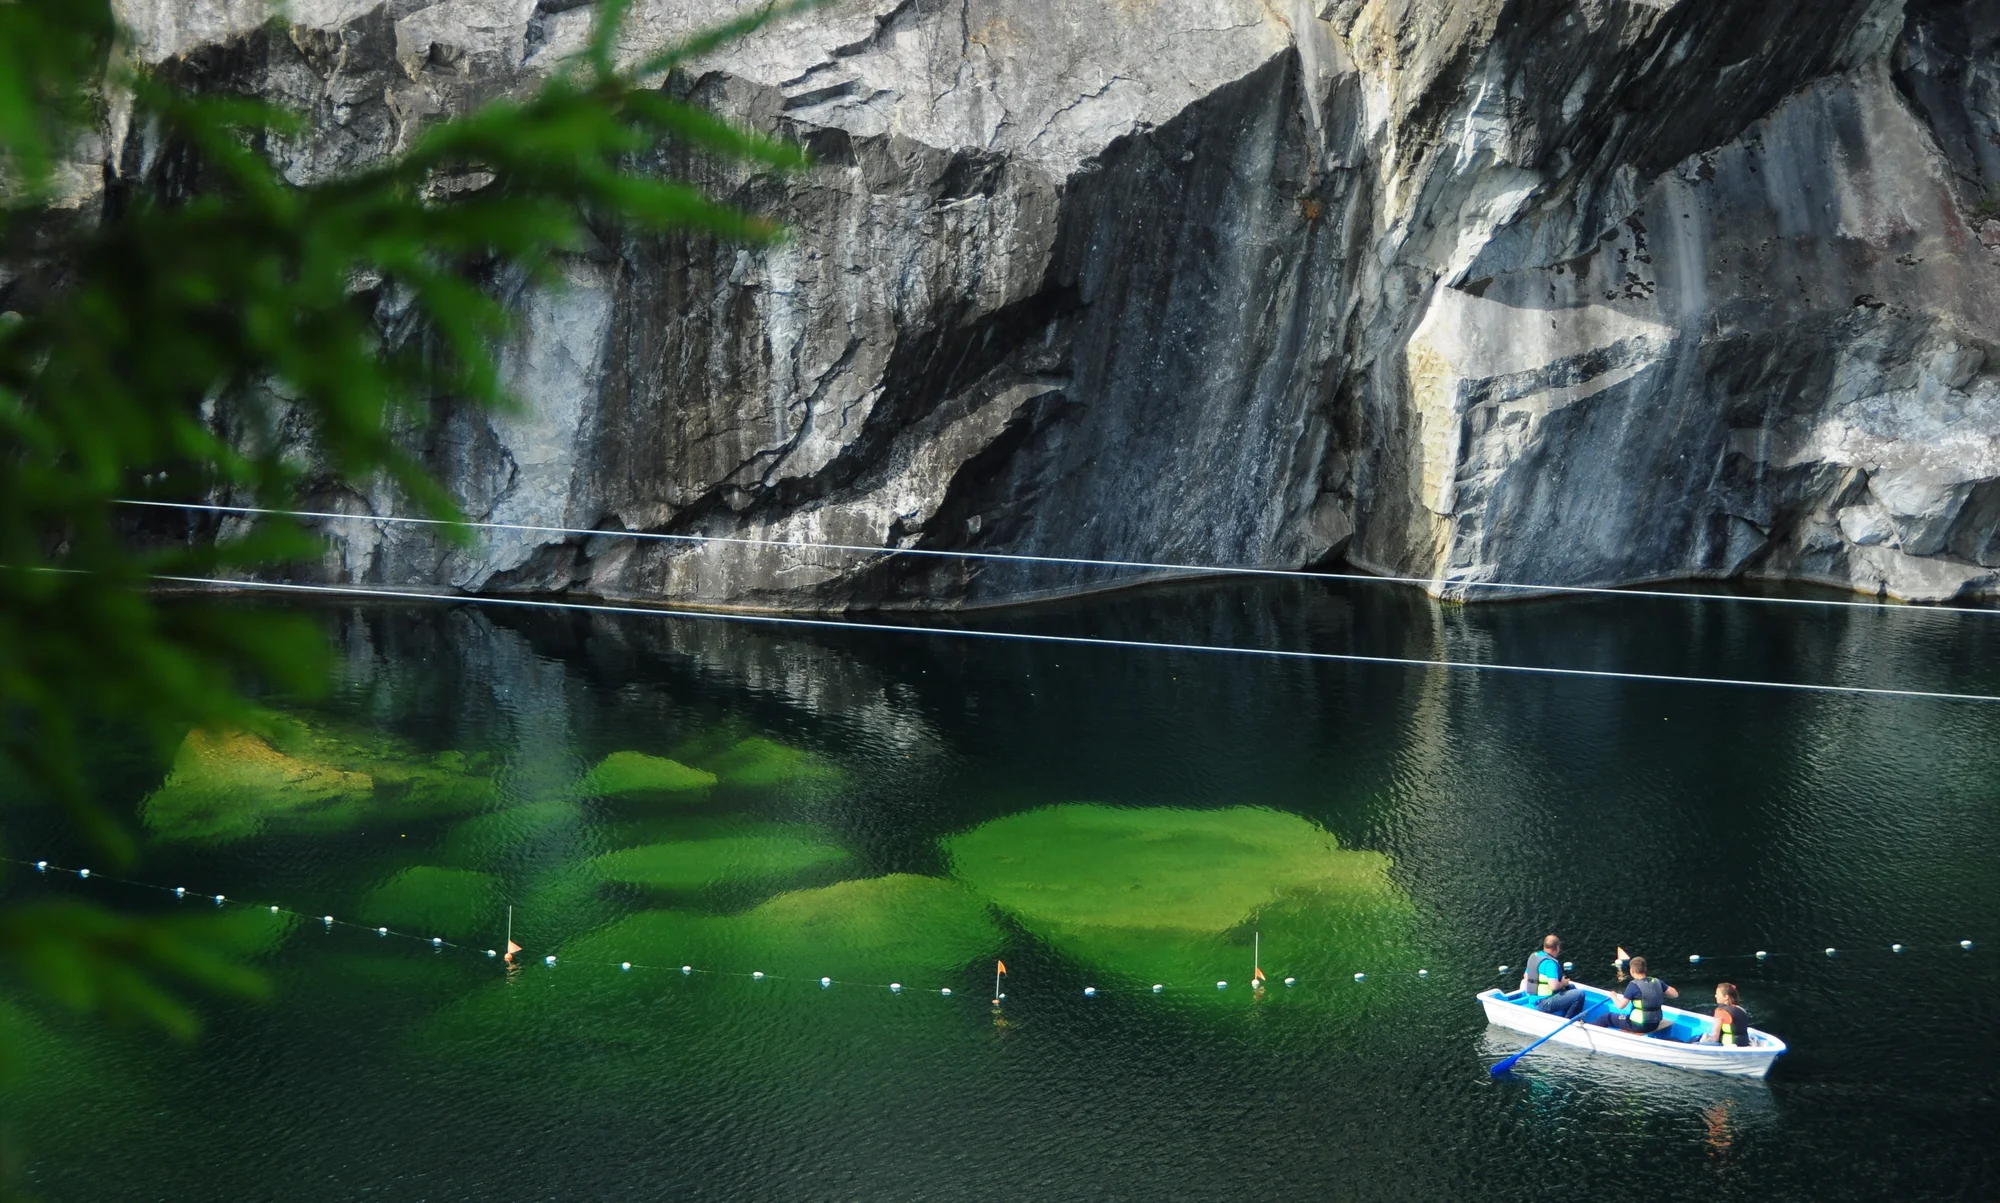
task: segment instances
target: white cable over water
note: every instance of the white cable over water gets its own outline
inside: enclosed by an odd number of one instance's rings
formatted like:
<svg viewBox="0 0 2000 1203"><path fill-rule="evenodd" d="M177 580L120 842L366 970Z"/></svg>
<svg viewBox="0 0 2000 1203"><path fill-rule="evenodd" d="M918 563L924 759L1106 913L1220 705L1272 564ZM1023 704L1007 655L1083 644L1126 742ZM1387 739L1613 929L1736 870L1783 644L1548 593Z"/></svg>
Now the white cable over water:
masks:
<svg viewBox="0 0 2000 1203"><path fill-rule="evenodd" d="M748 546L803 551L836 551L882 556L928 557L960 560L1202 574L1325 580L1412 585L1427 588L1447 584L1461 588L1518 591L1549 595L1576 594L1929 613L2000 615L2000 608L1909 604L1878 601L1773 597L1652 589L1418 578L1263 567L1167 563L956 550L887 547L732 536L601 530L538 525L355 514L120 498L115 504L225 514L277 516L318 520L464 528L562 536Z"/></svg>
<svg viewBox="0 0 2000 1203"><path fill-rule="evenodd" d="M173 583L225 589L325 595L700 620L782 627L798 627L997 640L1030 643L1246 656L1297 661L1328 662L1670 684L1754 688L1803 693L1989 703L2000 702L2000 696L1936 691L1708 677L1310 651L913 625L826 618L695 610L484 595L434 593L408 590L161 575L153 579Z"/></svg>

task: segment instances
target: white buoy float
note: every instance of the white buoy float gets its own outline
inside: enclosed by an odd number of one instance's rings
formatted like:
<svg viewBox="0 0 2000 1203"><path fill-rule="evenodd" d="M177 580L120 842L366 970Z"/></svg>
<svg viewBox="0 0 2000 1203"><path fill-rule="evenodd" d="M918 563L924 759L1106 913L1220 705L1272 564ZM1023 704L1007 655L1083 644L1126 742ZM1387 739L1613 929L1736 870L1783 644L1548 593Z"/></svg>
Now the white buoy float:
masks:
<svg viewBox="0 0 2000 1203"><path fill-rule="evenodd" d="M557 958L553 955L549 955L545 957L545 964L551 967L555 966L557 962Z"/></svg>
<svg viewBox="0 0 2000 1203"><path fill-rule="evenodd" d="M1759 962L1767 960L1769 954L1766 951L1760 950L1755 953L1755 957Z"/></svg>
<svg viewBox="0 0 2000 1203"><path fill-rule="evenodd" d="M225 896L220 894L213 896L214 903L219 906L225 902Z"/></svg>
<svg viewBox="0 0 2000 1203"><path fill-rule="evenodd" d="M1224 990L1227 988L1228 984L1226 980L1219 980L1216 984L1217 990Z"/></svg>
<svg viewBox="0 0 2000 1203"><path fill-rule="evenodd" d="M1902 953L1904 946L1900 943L1891 944L1891 951L1894 953Z"/></svg>
<svg viewBox="0 0 2000 1203"><path fill-rule="evenodd" d="M1156 994L1161 994L1164 990L1164 984L1155 983L1151 988L1152 992Z"/></svg>
<svg viewBox="0 0 2000 1203"><path fill-rule="evenodd" d="M1698 954L1690 954L1689 959L1689 964L1699 964L1703 958Z"/></svg>
<svg viewBox="0 0 2000 1203"><path fill-rule="evenodd" d="M86 879L91 876L91 870L87 868L78 870L78 877Z"/></svg>
<svg viewBox="0 0 2000 1203"><path fill-rule="evenodd" d="M762 971L753 971L751 975L754 980L761 980L765 977L765 973Z"/></svg>
<svg viewBox="0 0 2000 1203"><path fill-rule="evenodd" d="M1836 956L1837 951L1834 947L1829 947L1824 950L1824 955L1830 958Z"/></svg>
<svg viewBox="0 0 2000 1203"><path fill-rule="evenodd" d="M1358 983L1365 981L1366 977L1365 973L1356 972L1353 976L1353 980Z"/></svg>
<svg viewBox="0 0 2000 1203"><path fill-rule="evenodd" d="M442 939L439 937L433 937L431 940L433 947L441 947L443 943Z"/></svg>
<svg viewBox="0 0 2000 1203"><path fill-rule="evenodd" d="M35 867L37 871L46 871L48 867L48 862L45 860L40 860L35 863Z"/></svg>
<svg viewBox="0 0 2000 1203"><path fill-rule="evenodd" d="M690 975L693 971L692 967L688 965L684 965L680 968L683 975Z"/></svg>
<svg viewBox="0 0 2000 1203"><path fill-rule="evenodd" d="M1973 948L1973 941L1968 939L1964 939L1959 942L1961 949L1969 951Z"/></svg>
<svg viewBox="0 0 2000 1203"><path fill-rule="evenodd" d="M1562 967L1565 972L1573 971L1574 967L1574 961L1566 961L1562 963Z"/></svg>
<svg viewBox="0 0 2000 1203"><path fill-rule="evenodd" d="M829 988L832 984L832 978L823 976L820 980L819 984L824 989Z"/></svg>
<svg viewBox="0 0 2000 1203"><path fill-rule="evenodd" d="M890 992L900 993L902 989L902 985L898 982L892 982L889 986Z"/></svg>
<svg viewBox="0 0 2000 1203"><path fill-rule="evenodd" d="M628 972L632 969L632 962L626 961L628 962L621 962L621 971Z"/></svg>
<svg viewBox="0 0 2000 1203"><path fill-rule="evenodd" d="M1097 992L1095 987L1086 986L1083 992L1086 997L1095 997Z"/></svg>
<svg viewBox="0 0 2000 1203"><path fill-rule="evenodd" d="M494 958L498 955L496 950L492 949L486 949L485 954L490 958Z"/></svg>
<svg viewBox="0 0 2000 1203"><path fill-rule="evenodd" d="M1288 987L1294 986L1297 978L1289 976L1283 979L1283 984Z"/></svg>
<svg viewBox="0 0 2000 1203"><path fill-rule="evenodd" d="M379 936L385 937L389 934L389 930L385 927L378 927L377 931Z"/></svg>
<svg viewBox="0 0 2000 1203"><path fill-rule="evenodd" d="M278 906L274 905L269 908L271 913L275 914L279 913L280 909Z"/></svg>
<svg viewBox="0 0 2000 1203"><path fill-rule="evenodd" d="M179 898L186 896L186 891L185 887L176 887L173 891L176 897Z"/></svg>
<svg viewBox="0 0 2000 1203"><path fill-rule="evenodd" d="M322 916L323 924L330 927L334 923L334 919L331 915Z"/></svg>
<svg viewBox="0 0 2000 1203"><path fill-rule="evenodd" d="M952 989L948 988L941 988L940 992L942 996L948 997L952 995Z"/></svg>

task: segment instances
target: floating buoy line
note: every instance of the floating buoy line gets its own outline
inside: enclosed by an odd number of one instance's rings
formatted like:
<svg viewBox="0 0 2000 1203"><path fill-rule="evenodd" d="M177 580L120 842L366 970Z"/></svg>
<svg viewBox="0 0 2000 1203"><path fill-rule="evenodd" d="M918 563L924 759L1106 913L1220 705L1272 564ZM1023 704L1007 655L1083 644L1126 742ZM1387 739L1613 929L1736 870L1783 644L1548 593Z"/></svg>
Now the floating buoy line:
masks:
<svg viewBox="0 0 2000 1203"><path fill-rule="evenodd" d="M384 939L414 942L440 952L447 950L506 964L510 970L521 967L510 952L447 940L440 936L394 930L386 926L359 923L266 902L250 902L226 895L101 875L88 868L72 868L47 861L0 857L0 861L29 868L40 874L73 877L79 881L103 882L167 894L180 901L205 901L217 908L236 907L318 923L324 931L346 929ZM816 983L822 991L841 986L885 991L891 994L924 993L952 999L955 990L950 986L916 987L899 982L869 982L752 970L720 969L689 964L657 965L631 961L571 961L549 953L540 957L543 967L578 966L616 970L620 973L661 972L763 981ZM1823 960L1874 951L1897 957L1916 951L1974 952L1980 942L1964 938L1954 941L1918 944L1901 943L1831 946L1808 952L1776 952L1768 950L1731 954L1689 954L1686 961L1691 967L1726 960L1747 960L1762 964L1776 958ZM1245 981L1233 985L1259 996L1267 992L1267 978L1259 963ZM998 1008L1006 1002L1004 961L999 963L991 1005ZM1502 963L1495 969L1504 990L1514 988L1509 978L1519 967ZM1361 970L1350 975L1356 986L1384 979ZM1095 999L1108 992L1093 984L1081 988L1084 998ZM1149 989L1131 992L1165 995L1170 986L1154 982ZM1433 974L1424 967L1404 976L1428 982ZM1294 989L1303 979L1284 975L1281 990ZM1216 991L1232 990L1232 981L1224 978L1213 983ZM1564 961L1565 972L1575 969L1575 961ZM1322 984L1338 984L1339 978L1325 978Z"/></svg>

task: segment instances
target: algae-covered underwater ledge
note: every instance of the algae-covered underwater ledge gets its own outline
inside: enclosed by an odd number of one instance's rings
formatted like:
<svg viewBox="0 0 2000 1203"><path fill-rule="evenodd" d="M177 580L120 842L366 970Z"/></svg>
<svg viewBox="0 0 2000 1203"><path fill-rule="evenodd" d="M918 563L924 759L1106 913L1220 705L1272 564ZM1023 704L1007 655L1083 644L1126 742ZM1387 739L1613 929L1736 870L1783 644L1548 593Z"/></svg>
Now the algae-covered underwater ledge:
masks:
<svg viewBox="0 0 2000 1203"><path fill-rule="evenodd" d="M1414 909L1389 875L1390 861L1380 852L1344 849L1329 831L1299 816L1254 806L1207 810L1063 803L1000 818L940 841L954 877L992 903L1025 931L1066 957L1130 985L1248 980L1260 942L1267 961L1299 976L1330 978L1363 965L1390 971L1418 959L1412 946Z"/></svg>

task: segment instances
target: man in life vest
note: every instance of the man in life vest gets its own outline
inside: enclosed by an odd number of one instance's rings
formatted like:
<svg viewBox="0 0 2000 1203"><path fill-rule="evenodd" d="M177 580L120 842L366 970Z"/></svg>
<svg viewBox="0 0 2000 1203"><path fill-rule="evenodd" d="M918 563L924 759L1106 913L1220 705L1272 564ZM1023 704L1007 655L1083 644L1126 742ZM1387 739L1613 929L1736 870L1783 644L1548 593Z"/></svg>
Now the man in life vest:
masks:
<svg viewBox="0 0 2000 1203"><path fill-rule="evenodd" d="M1739 1004L1738 988L1732 983L1723 982L1716 985L1715 992L1714 1026L1700 1038L1703 1043L1715 1043L1728 1047L1748 1047L1751 1042L1747 1013Z"/></svg>
<svg viewBox="0 0 2000 1203"><path fill-rule="evenodd" d="M1614 996L1612 1003L1614 1012L1604 1018L1605 1025L1640 1034L1649 1034L1658 1029L1664 1018L1664 1005L1667 1000L1679 998L1677 990L1661 980L1649 977L1646 959L1641 956L1633 956L1628 967L1630 979L1619 996Z"/></svg>
<svg viewBox="0 0 2000 1203"><path fill-rule="evenodd" d="M1574 1017L1581 1013L1586 1003L1585 993L1568 979L1560 958L1562 945L1558 936L1551 934L1544 937L1541 950L1530 954L1524 967L1521 990L1534 998L1537 1009L1566 1019Z"/></svg>

